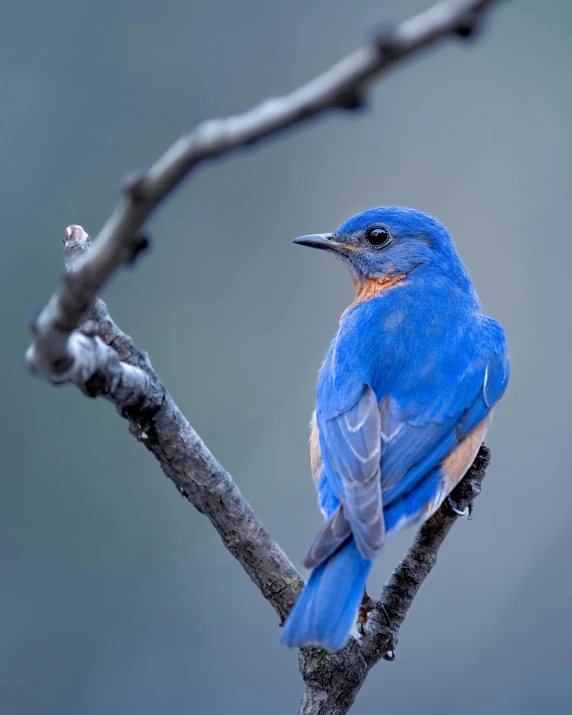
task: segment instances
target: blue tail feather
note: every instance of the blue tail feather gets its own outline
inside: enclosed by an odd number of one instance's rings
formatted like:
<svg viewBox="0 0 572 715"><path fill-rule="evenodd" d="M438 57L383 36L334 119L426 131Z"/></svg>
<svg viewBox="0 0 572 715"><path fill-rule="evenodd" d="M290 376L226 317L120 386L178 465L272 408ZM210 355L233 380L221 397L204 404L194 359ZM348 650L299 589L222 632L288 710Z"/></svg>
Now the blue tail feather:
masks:
<svg viewBox="0 0 572 715"><path fill-rule="evenodd" d="M354 541L350 536L340 548L312 571L308 582L299 597L284 626L281 643L290 647L308 645L320 646L330 651L340 650L346 643L355 620L363 597L367 578L373 563L361 557Z"/></svg>

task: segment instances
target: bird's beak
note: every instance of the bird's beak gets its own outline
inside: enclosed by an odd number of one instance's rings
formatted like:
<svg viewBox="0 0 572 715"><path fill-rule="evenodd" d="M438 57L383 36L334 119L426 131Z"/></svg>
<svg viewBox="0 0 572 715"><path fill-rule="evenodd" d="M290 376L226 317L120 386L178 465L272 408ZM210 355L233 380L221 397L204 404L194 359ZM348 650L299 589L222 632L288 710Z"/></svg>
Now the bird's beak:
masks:
<svg viewBox="0 0 572 715"><path fill-rule="evenodd" d="M293 239L293 243L324 250L332 250L338 247L340 245L333 241L333 234L315 234L313 235L306 235Z"/></svg>

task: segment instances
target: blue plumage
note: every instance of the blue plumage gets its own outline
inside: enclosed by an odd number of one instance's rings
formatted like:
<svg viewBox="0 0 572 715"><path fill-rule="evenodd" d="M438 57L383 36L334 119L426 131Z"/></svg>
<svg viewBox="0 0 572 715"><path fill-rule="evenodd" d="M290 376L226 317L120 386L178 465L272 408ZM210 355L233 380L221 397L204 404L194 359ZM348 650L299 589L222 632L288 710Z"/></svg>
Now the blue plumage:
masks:
<svg viewBox="0 0 572 715"><path fill-rule="evenodd" d="M372 561L364 559L359 552L353 539L348 537L336 552L312 570L309 580L294 607L285 626L282 643L290 646L301 645L313 645L320 646L332 651L339 650L346 643L363 597L366 581L372 565Z"/></svg>
<svg viewBox="0 0 572 715"><path fill-rule="evenodd" d="M503 332L497 322L483 315L477 294L444 226L424 213L401 207L380 207L354 216L332 234L303 237L296 242L331 251L348 263L356 289L356 300L343 316L323 364L318 383L313 463L319 503L327 519L304 560L313 573L284 626L282 642L289 646L315 644L334 651L344 646L357 614L372 561L382 549L386 534L428 518L469 468L484 437L492 408L505 391L509 373L507 350Z"/></svg>

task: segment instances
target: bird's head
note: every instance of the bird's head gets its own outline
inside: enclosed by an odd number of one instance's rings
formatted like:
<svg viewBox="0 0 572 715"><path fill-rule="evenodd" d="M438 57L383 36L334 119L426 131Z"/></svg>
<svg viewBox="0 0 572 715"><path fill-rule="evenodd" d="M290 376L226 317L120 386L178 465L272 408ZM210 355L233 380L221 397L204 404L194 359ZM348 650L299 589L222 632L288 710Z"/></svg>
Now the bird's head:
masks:
<svg viewBox="0 0 572 715"><path fill-rule="evenodd" d="M330 251L345 261L349 266L355 281L370 279L380 281L396 279L424 266L432 265L447 273L453 262L456 268L460 263L451 237L443 225L430 216L419 211L404 207L389 206L373 208L353 216L332 233L301 236L293 241L298 244Z"/></svg>

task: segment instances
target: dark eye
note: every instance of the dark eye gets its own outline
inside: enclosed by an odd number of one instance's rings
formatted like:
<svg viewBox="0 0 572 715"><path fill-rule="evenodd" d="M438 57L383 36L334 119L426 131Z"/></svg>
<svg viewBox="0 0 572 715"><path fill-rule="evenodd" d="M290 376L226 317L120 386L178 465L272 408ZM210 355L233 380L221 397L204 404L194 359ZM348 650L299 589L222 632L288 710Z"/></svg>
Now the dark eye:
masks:
<svg viewBox="0 0 572 715"><path fill-rule="evenodd" d="M379 247L386 245L390 240L390 235L388 231L384 228L379 227L369 228L366 234L366 239L370 244L374 246Z"/></svg>

